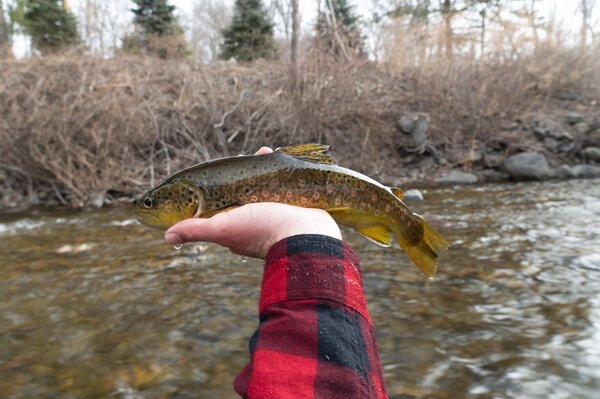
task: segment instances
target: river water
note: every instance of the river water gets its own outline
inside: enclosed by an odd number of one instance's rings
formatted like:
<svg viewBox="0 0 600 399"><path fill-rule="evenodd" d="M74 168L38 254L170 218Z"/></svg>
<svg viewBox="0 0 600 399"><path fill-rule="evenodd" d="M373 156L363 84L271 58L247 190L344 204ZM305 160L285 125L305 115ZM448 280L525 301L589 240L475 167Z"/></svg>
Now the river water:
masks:
<svg viewBox="0 0 600 399"><path fill-rule="evenodd" d="M426 217L450 240L452 247L441 259L437 278L431 282L424 279L401 252L377 247L349 230L343 233L360 255L369 307L375 325L387 387L392 398L598 398L600 393L600 187L597 181L570 181L562 182L493 185L425 190L425 202L408 204ZM252 259L247 262L221 248L208 244L188 245L177 251L164 244L161 233L141 226L134 220L131 209L125 207L82 212L40 210L0 214L0 398L233 398L232 379L248 360L247 343L257 324L257 305L263 263Z"/></svg>

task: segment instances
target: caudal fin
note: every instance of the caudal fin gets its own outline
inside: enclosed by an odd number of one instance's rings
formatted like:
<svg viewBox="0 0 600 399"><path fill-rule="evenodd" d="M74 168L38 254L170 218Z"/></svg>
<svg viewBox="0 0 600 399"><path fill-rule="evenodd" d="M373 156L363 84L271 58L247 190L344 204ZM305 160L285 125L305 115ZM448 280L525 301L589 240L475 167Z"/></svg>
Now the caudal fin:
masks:
<svg viewBox="0 0 600 399"><path fill-rule="evenodd" d="M420 270L423 273L428 277L432 278L436 272L438 256L443 252L448 249L449 245L445 239L427 223L424 219L420 218L423 226L423 235L420 241L416 244L412 245L408 245L405 243L398 237L398 242L404 251Z"/></svg>

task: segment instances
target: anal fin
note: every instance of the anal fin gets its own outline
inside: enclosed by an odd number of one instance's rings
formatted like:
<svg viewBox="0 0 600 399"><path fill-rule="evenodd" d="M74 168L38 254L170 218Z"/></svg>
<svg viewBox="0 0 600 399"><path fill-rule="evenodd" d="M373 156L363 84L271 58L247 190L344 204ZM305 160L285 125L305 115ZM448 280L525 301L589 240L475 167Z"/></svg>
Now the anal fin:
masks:
<svg viewBox="0 0 600 399"><path fill-rule="evenodd" d="M393 233L385 227L379 224L375 224L378 222L373 222L374 224L366 224L370 222L363 217L365 216L358 213L352 212L350 207L329 208L327 211L337 223L354 228L358 232L366 238L378 245L384 247L388 247L392 245L393 239Z"/></svg>
<svg viewBox="0 0 600 399"><path fill-rule="evenodd" d="M366 238L378 245L384 247L388 247L392 245L392 233L388 229L383 226L379 225L363 227L357 227L356 230L362 235Z"/></svg>

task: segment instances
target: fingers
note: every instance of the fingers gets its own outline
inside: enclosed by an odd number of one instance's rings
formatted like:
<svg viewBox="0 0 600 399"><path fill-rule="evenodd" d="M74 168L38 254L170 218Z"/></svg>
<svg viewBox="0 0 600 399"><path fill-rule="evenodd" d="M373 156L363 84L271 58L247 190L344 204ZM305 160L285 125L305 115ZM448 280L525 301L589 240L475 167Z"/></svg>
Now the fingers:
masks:
<svg viewBox="0 0 600 399"><path fill-rule="evenodd" d="M263 146L254 154L258 155L262 155L271 153L274 151L269 147Z"/></svg>

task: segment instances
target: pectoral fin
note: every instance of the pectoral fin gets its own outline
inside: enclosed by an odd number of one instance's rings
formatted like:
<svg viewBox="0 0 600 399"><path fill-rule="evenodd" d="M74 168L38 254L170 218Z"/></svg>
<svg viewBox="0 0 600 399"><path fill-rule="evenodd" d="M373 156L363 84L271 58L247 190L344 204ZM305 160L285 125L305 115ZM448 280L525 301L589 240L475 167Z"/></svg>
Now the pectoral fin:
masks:
<svg viewBox="0 0 600 399"><path fill-rule="evenodd" d="M337 208L330 208L326 210L326 211L332 215L336 214L340 215L339 214L349 213L348 212L350 208L348 207L341 207Z"/></svg>
<svg viewBox="0 0 600 399"><path fill-rule="evenodd" d="M203 218L209 218L221 212L234 209L240 206L239 202L229 204L222 207L210 210L201 213L196 217Z"/></svg>

